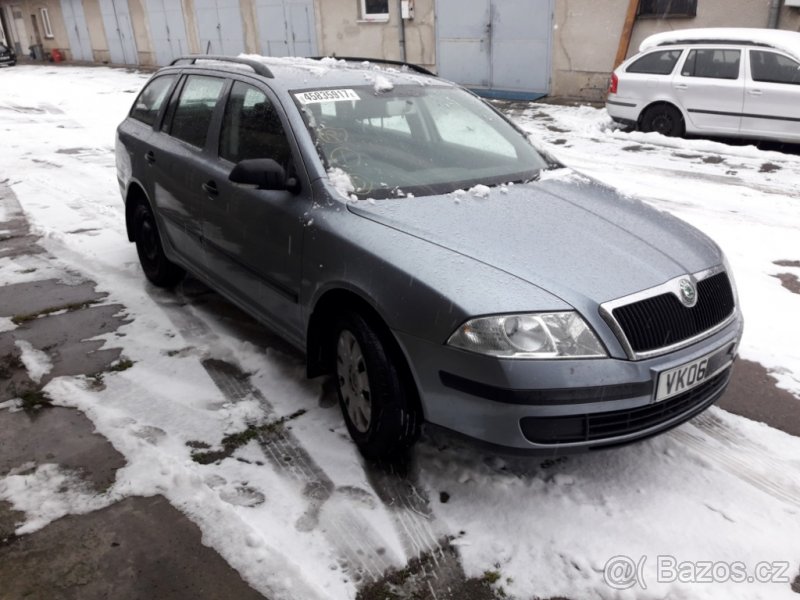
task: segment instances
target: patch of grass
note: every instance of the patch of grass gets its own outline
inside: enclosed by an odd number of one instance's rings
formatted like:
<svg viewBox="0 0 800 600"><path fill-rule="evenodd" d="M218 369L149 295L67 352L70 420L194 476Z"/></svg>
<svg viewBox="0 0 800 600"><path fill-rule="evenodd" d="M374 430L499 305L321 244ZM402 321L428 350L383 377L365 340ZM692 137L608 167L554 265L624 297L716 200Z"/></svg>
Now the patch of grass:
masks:
<svg viewBox="0 0 800 600"><path fill-rule="evenodd" d="M38 318L62 311L71 312L84 309L96 304L99 301L86 301L88 302L77 303L73 303L56 307L49 307L36 312L12 316L11 320L14 324L19 325L32 321Z"/></svg>
<svg viewBox="0 0 800 600"><path fill-rule="evenodd" d="M256 439L273 434L282 430L286 422L298 418L307 412L303 408L291 414L261 425L252 425L242 431L227 435L221 441L222 449L199 451L193 451L191 455L192 459L200 464L211 464L229 457L239 448ZM186 442L191 447L197 449L211 447L203 442L192 442L193 446Z"/></svg>
<svg viewBox="0 0 800 600"><path fill-rule="evenodd" d="M496 583L500 580L501 576L500 572L495 570L487 570L483 572L482 580L490 585L492 585Z"/></svg>
<svg viewBox="0 0 800 600"><path fill-rule="evenodd" d="M186 441L186 446L195 449L207 449L211 447L208 443L201 441L194 440Z"/></svg>
<svg viewBox="0 0 800 600"><path fill-rule="evenodd" d="M109 372L121 372L131 368L135 363L131 359L123 358L119 360L108 369Z"/></svg>
<svg viewBox="0 0 800 600"><path fill-rule="evenodd" d="M43 408L52 406L52 402L42 390L29 390L20 394L19 396L22 402L22 407L27 413L35 412Z"/></svg>

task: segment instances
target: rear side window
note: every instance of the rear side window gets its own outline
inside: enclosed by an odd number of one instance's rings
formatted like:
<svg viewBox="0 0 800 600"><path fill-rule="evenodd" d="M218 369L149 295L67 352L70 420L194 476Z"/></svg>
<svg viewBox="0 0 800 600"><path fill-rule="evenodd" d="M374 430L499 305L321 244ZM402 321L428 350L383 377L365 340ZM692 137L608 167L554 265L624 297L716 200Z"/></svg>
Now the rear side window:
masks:
<svg viewBox="0 0 800 600"><path fill-rule="evenodd" d="M266 158L275 159L284 169L288 166L290 154L289 145L277 112L264 93L257 89L241 82L234 82L226 107L221 135L219 153L220 157L235 163L245 159Z"/></svg>
<svg viewBox="0 0 800 600"><path fill-rule="evenodd" d="M626 73L634 73L660 75L668 75L672 73L678 60L682 54L682 50L666 50L648 53L627 66Z"/></svg>
<svg viewBox="0 0 800 600"><path fill-rule="evenodd" d="M168 92L175 79L176 75L167 75L155 79L148 83L135 102L130 114L131 117L144 123L152 126L155 122L159 112L166 98Z"/></svg>
<svg viewBox="0 0 800 600"><path fill-rule="evenodd" d="M739 79L741 56L741 51L732 49L695 49L690 51L682 69L682 75L686 77L697 77L734 80Z"/></svg>
<svg viewBox="0 0 800 600"><path fill-rule="evenodd" d="M751 50L750 56L752 79L757 82L778 83L800 85L800 63L789 58L772 52Z"/></svg>
<svg viewBox="0 0 800 600"><path fill-rule="evenodd" d="M170 135L200 148L205 146L210 123L216 106L224 86L225 80L217 77L195 75L191 75L187 78L174 112L170 128Z"/></svg>

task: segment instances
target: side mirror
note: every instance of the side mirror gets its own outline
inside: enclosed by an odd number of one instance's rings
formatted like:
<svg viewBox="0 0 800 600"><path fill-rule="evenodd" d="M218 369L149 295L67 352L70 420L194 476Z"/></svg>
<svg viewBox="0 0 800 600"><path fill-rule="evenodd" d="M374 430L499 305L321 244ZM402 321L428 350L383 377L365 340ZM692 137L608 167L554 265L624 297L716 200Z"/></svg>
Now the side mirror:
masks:
<svg viewBox="0 0 800 600"><path fill-rule="evenodd" d="M294 177L287 177L284 168L273 159L245 159L236 164L229 176L229 180L234 183L253 185L262 190L287 190L293 193L299 193L299 181Z"/></svg>

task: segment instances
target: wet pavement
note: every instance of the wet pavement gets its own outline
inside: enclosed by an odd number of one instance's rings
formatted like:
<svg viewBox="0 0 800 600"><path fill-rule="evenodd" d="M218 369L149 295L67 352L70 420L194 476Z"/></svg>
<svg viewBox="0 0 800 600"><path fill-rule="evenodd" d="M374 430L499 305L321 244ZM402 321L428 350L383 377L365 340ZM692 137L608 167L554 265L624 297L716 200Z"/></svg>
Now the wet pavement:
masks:
<svg viewBox="0 0 800 600"><path fill-rule="evenodd" d="M14 271L25 280L0 286L0 317L10 318L17 328L0 333L0 403L21 396L25 410L0 410L0 477L31 472L51 464L75 476L81 484L102 495L114 482L118 470L126 465L123 456L103 437L95 432L92 422L78 410L51 406L42 389L52 378L64 375L84 375L89 385L102 385L102 373L120 366L120 349L96 336L113 334L126 318L122 305L106 303L91 281L82 280L79 274L64 272L54 279L51 269L44 269L49 257L31 233L9 189L0 184L0 201L13 218L0 224L0 258L34 257L48 277L36 280L37 266ZM199 528L161 496L128 498L87 514L65 516L28 535L14 534L25 514L14 511L9 503L0 501L0 593L1 600L104 599L263 599L216 552L203 544ZM28 342L34 350L42 352L52 366L37 382L32 379L22 362L19 342Z"/></svg>

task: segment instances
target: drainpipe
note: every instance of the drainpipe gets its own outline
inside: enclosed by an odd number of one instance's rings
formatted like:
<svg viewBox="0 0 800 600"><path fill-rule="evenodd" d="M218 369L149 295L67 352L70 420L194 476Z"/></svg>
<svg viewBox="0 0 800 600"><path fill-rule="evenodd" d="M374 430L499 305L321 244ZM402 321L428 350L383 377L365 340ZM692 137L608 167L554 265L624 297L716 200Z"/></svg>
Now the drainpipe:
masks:
<svg viewBox="0 0 800 600"><path fill-rule="evenodd" d="M399 20L399 41L401 52L401 58L402 62L407 62L406 49L406 42L405 21L402 12L402 8L403 0L397 0L397 12Z"/></svg>
<svg viewBox="0 0 800 600"><path fill-rule="evenodd" d="M770 8L769 13L769 18L768 27L772 29L777 29L779 26L780 16L780 12L782 4L782 0L771 0Z"/></svg>

